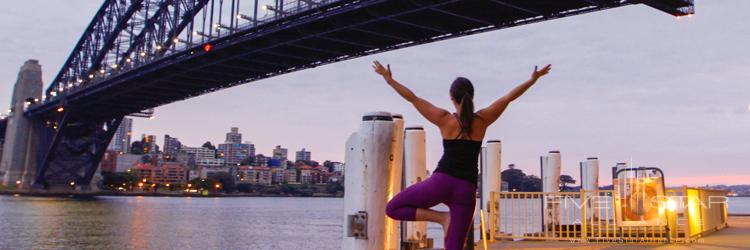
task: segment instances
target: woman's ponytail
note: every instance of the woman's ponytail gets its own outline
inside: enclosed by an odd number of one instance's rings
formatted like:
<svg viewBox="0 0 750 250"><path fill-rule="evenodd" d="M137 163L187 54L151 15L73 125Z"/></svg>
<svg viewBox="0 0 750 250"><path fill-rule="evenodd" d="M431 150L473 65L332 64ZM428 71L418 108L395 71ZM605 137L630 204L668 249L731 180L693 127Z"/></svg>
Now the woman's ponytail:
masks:
<svg viewBox="0 0 750 250"><path fill-rule="evenodd" d="M472 130L472 123L474 116L474 106L473 101L474 89L472 83L466 78L462 77L458 77L453 83L450 89L450 93L453 99L459 103L460 115L459 119L461 127L462 135L470 137Z"/></svg>

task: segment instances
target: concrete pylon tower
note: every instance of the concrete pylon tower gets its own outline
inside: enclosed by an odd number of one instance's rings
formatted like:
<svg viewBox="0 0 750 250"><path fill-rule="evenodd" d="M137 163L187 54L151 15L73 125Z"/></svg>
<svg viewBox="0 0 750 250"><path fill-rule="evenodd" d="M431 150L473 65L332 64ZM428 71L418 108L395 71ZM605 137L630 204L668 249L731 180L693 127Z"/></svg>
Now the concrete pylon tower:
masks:
<svg viewBox="0 0 750 250"><path fill-rule="evenodd" d="M41 66L37 60L32 59L25 62L21 68L14 89L11 104L12 115L8 118L8 122L7 126L0 165L0 172L2 172L2 185L7 186L18 186L22 188L28 188L32 184L36 169L36 164L33 150L37 148L32 145L38 140L34 140L35 137L31 120L23 115L24 110L27 100L37 100L41 99L43 88Z"/></svg>

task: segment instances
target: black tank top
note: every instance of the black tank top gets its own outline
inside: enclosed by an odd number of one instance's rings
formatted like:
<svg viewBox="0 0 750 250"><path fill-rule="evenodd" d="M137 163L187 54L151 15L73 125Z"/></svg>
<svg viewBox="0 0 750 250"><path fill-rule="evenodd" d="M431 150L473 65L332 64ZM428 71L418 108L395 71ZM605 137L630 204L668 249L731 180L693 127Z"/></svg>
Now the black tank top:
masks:
<svg viewBox="0 0 750 250"><path fill-rule="evenodd" d="M452 139L454 140L443 139L443 144L444 150L443 155L439 161L436 169L434 172L444 173L460 179L467 180L476 186L478 179L478 160L481 147L482 141L477 141L465 139ZM462 130L458 137L459 137L463 134L463 130Z"/></svg>

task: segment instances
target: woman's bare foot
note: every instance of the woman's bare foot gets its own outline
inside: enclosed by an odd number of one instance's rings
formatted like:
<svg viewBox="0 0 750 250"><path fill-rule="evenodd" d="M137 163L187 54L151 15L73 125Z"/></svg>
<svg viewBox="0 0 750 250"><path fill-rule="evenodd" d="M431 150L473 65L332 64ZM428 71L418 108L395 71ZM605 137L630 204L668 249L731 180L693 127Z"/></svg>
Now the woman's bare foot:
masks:
<svg viewBox="0 0 750 250"><path fill-rule="evenodd" d="M450 223L450 213L448 212L441 212L441 220L440 224L442 225L444 232L444 236L447 236Z"/></svg>

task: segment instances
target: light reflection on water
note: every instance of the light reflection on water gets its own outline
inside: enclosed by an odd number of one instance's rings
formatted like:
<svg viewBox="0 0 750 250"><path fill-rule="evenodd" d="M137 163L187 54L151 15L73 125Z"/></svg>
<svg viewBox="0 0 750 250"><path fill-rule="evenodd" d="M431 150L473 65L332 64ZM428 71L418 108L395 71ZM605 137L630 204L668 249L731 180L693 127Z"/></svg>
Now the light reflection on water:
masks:
<svg viewBox="0 0 750 250"><path fill-rule="evenodd" d="M171 197L104 197L88 200L80 200L61 198L52 198L0 196L0 249L238 249L340 249L342 230L342 218L343 198L193 198ZM750 197L729 198L729 213L750 213ZM442 229L438 224L428 223L428 236L434 239L436 248L442 246ZM436 210L447 211L447 206L437 205ZM475 223L479 228L477 215Z"/></svg>
<svg viewBox="0 0 750 250"><path fill-rule="evenodd" d="M119 249L297 249L340 249L342 230L341 224L343 200L339 198L204 198L148 197L103 197L91 200L78 200L59 198L47 198L0 196L0 249L58 249L62 248Z"/></svg>

